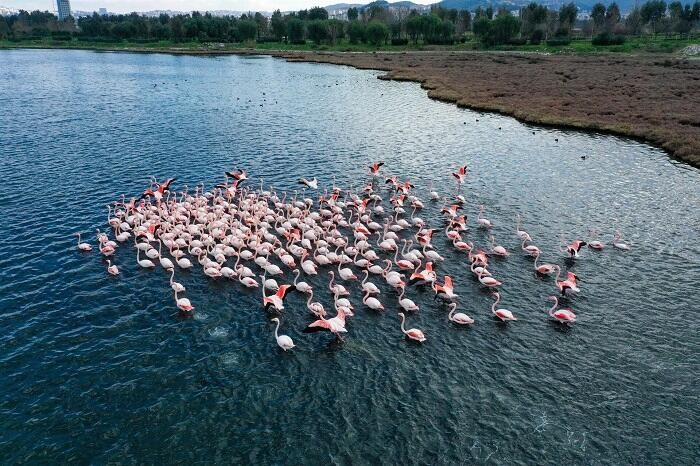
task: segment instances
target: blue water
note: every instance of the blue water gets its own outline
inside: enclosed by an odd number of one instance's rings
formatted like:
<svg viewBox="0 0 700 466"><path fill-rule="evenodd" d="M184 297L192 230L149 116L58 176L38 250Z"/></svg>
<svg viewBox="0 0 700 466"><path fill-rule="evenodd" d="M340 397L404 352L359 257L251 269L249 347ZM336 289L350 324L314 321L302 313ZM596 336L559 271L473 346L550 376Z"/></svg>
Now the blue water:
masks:
<svg viewBox="0 0 700 466"><path fill-rule="evenodd" d="M2 246L0 256L0 457L4 463L86 463L423 464L697 464L700 458L698 281L700 277L700 171L670 160L661 150L626 139L527 126L506 117L477 113L429 100L417 84L379 81L375 72L326 65L295 63L264 57L198 57L62 51L0 50L0 205ZM491 297L470 277L463 257L454 253L441 232L433 242L447 260L438 270L453 275L462 310L477 320L470 329L457 328L447 322L447 309L423 289L408 290L422 310L408 317L408 326L421 327L429 339L421 346L405 340L399 329L394 293L383 287L384 314L364 310L356 286L352 286L356 314L341 345L327 335L300 332L312 320L299 294L289 296L281 325L298 347L285 354L274 344L273 325L260 306L260 295L233 282L206 279L199 269L177 273L196 309L193 319L178 315L164 270L140 270L132 247L121 247L114 258L123 274L109 277L98 253L78 253L73 233L80 231L93 244L95 228L107 229L106 203L142 192L151 174L160 179L177 175L176 190L223 181L223 171L241 167L281 192L299 190L296 178L317 176L323 186L359 186L367 180L366 164L377 159L386 162L385 173L412 179L427 206L419 215L434 226L442 225L437 205L429 204L426 187L431 180L444 196L455 191L450 171L466 162L471 171L464 189L472 228L465 238L486 247L487 236L473 226L479 204L485 204L497 241L514 252L508 259L492 261L496 276L503 281L503 302L520 320L503 326L490 317ZM513 229L517 212L547 260L572 267L581 278L581 294L568 302L580 318L570 329L549 321L546 311L553 283L532 276L532 260L522 256ZM559 237L586 236L588 228L597 228L606 242L618 228L633 247L630 252L586 250L573 266L558 253ZM320 291L314 296L330 307L330 294ZM306 280L321 290L324 278Z"/></svg>

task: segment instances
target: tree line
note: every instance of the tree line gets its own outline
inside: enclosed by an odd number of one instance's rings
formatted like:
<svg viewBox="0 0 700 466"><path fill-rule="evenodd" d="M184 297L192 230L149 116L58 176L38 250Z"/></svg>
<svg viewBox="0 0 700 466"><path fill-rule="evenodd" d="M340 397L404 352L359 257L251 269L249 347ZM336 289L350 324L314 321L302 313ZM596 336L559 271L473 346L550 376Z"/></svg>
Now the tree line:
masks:
<svg viewBox="0 0 700 466"><path fill-rule="evenodd" d="M283 14L278 10L268 17L258 13L243 14L239 17L198 13L147 17L136 13L115 15L94 15L60 21L50 12L24 11L0 19L0 39L20 40L30 38L51 37L60 41L76 37L80 40L105 41L123 40L136 41L168 40L175 42L198 41L233 42L284 42L299 44L308 42L334 44L342 40L357 43L405 45L409 43L450 44L467 38L470 33L486 45L538 43L544 40L551 44L565 43L575 30L601 44L618 43L627 35L654 34L686 34L697 28L700 21L700 0L691 5L677 1L667 4L662 0L649 0L623 18L617 5L613 3L607 6L599 3L592 8L589 20L577 20L578 10L574 3L564 4L556 11L534 2L516 12L504 8L480 7L473 11L446 9L434 5L429 13L421 14L415 10L383 8L375 5L365 9L349 8L346 19L329 18L328 10L318 7Z"/></svg>

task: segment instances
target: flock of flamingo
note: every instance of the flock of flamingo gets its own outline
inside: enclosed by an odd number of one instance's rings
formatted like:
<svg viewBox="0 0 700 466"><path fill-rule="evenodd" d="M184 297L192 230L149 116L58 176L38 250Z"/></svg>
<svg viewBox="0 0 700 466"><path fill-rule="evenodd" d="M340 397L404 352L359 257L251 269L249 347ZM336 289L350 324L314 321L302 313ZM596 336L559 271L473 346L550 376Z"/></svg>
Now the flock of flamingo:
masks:
<svg viewBox="0 0 700 466"><path fill-rule="evenodd" d="M279 334L280 319L285 309L285 298L291 290L305 294L307 307L314 319L303 332L328 331L342 341L347 318L354 316L355 308L349 299L351 293L345 285L360 283L363 305L374 311L385 311L385 306L378 297L382 292L368 277L375 276L397 291L401 331L411 340L424 343L426 336L419 328L405 328L406 313L418 312L419 306L406 295L415 286L429 287L449 308L448 320L456 325L471 325L475 319L458 310L458 298L450 275L439 276L435 269L444 259L433 245L433 236L444 232L448 242L463 258L479 285L491 290L494 301L490 310L497 321L506 322L518 320L511 310L500 307L502 282L492 275L492 257L507 258L511 253L489 234L490 246L483 250L463 238L469 229L467 215L461 213L467 201L460 191L468 173L466 166L460 167L452 174L457 184L457 194L449 201L429 186L429 202L440 206L446 226L431 229L417 214L426 205L415 193L415 185L396 176L384 177L384 184L389 190L389 206L384 201L379 175L383 163L374 163L369 168L371 179L362 188L345 190L334 185L321 193L316 178L299 180L305 191L289 195L265 189L261 179L259 189L247 184L247 172L240 170L225 173L225 181L208 192L198 186L191 195L186 188L181 192L171 190L172 178L160 183L152 177L149 186L140 197L107 205L109 226L115 239L97 229L99 250L106 260L108 274L119 275L121 270L110 260L119 244L135 243L137 264L142 268L151 269L159 265L170 273L170 282L177 308L184 313L193 313L194 305L182 295L186 288L175 280L175 269L187 270L198 262L207 278L236 280L246 288L261 288L263 309L277 313L275 335L278 346L286 351L296 347L290 336ZM560 296L569 298L579 292L576 274L568 270L563 277L560 265L539 262L541 251L522 227L519 215L513 233L517 235L522 253L534 259L533 272L543 277L551 276ZM299 279L303 276L317 276L326 272L336 315L329 316L323 303L314 300L314 286ZM575 260L584 246L599 251L606 246L601 240L576 240L562 243L560 251ZM548 315L565 326L574 323L578 317L570 308L559 308L559 298L553 295L546 298L553 302ZM482 204L475 222L476 228L488 231L493 227ZM628 246L617 231L612 242L614 249L629 250ZM93 248L78 235L78 250L88 252ZM286 269L294 275L294 280L281 284L273 277L284 278ZM318 193L315 198L305 197L306 189Z"/></svg>

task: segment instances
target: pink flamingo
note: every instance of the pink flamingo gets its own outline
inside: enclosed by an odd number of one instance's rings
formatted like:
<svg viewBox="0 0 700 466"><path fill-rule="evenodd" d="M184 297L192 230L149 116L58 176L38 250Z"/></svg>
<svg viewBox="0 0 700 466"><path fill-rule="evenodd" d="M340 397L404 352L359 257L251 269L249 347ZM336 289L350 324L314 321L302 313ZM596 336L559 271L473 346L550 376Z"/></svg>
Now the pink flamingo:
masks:
<svg viewBox="0 0 700 466"><path fill-rule="evenodd" d="M194 306L190 303L189 299L185 298L178 298L178 291L174 289L175 298L177 307L181 310L185 312L189 312L193 310Z"/></svg>
<svg viewBox="0 0 700 466"><path fill-rule="evenodd" d="M529 255L534 256L535 256L541 252L539 248L537 246L533 245L527 245L526 247L525 242L526 244L527 240L523 240L521 247L522 250Z"/></svg>
<svg viewBox="0 0 700 466"><path fill-rule="evenodd" d="M457 307L457 303L451 303L450 306L451 310L448 316L448 318L450 321L460 325L466 325L474 323L474 319L463 313L455 313Z"/></svg>
<svg viewBox="0 0 700 466"><path fill-rule="evenodd" d="M376 310L384 310L384 306L382 304L379 300L375 298L370 296L370 293L367 289L363 298L363 303L368 307L371 309Z"/></svg>
<svg viewBox="0 0 700 466"><path fill-rule="evenodd" d="M495 244L495 239L493 235L490 236L491 246L491 250L493 254L504 257L510 255L507 251L503 246Z"/></svg>
<svg viewBox="0 0 700 466"><path fill-rule="evenodd" d="M535 272L539 274L544 274L542 275L550 274L557 270L559 266L552 264L547 263L539 265L537 264L540 255L539 253L535 255L534 268Z"/></svg>
<svg viewBox="0 0 700 466"><path fill-rule="evenodd" d="M561 272L561 268L558 268L558 272L555 278L555 282L562 295L565 295L568 291L576 293L580 291L577 285L577 280L578 278L576 274L572 272L567 272L567 279L561 281L559 280Z"/></svg>
<svg viewBox="0 0 700 466"><path fill-rule="evenodd" d="M119 275L120 272L117 266L116 265L112 265L110 260L107 260L108 265L107 270L108 273L115 276L118 275Z"/></svg>
<svg viewBox="0 0 700 466"><path fill-rule="evenodd" d="M512 312L506 309L500 308L502 309L496 309L497 304L500 302L500 294L496 292L493 294L496 300L492 305L492 313L502 321L504 322L509 321L516 321L517 319L512 313Z"/></svg>
<svg viewBox="0 0 700 466"><path fill-rule="evenodd" d="M88 252L92 250L92 246L88 243L84 242L81 242L81 235L80 233L76 233L78 243L77 244L77 249L84 252Z"/></svg>
<svg viewBox="0 0 700 466"><path fill-rule="evenodd" d="M411 339L422 343L427 340L424 334L421 330L416 328L412 328L408 330L405 329L405 317L404 313L398 313L402 320L401 325L401 329L403 333Z"/></svg>
<svg viewBox="0 0 700 466"><path fill-rule="evenodd" d="M571 323L575 322L577 318L575 313L570 309L561 309L557 310L558 302L558 298L555 296L549 296L547 299L555 302L551 309L549 309L549 316L562 323Z"/></svg>
<svg viewBox="0 0 700 466"><path fill-rule="evenodd" d="M345 327L345 312L340 308L337 315L330 319L321 318L313 322L302 331L305 333L309 333L326 330L331 332L338 338L342 340L339 333L346 333L347 331Z"/></svg>

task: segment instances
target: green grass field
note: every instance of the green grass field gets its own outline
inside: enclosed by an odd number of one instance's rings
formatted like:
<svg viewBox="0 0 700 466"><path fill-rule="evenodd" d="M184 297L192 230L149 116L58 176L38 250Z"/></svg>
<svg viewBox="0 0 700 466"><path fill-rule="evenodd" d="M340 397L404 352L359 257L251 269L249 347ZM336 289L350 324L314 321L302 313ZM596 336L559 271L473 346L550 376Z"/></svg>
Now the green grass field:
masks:
<svg viewBox="0 0 700 466"><path fill-rule="evenodd" d="M474 40L449 46L440 46L416 44L401 46L384 45L379 47L368 44L350 44L347 40L340 41L332 45L324 44L318 45L308 42L302 45L295 45L279 42L257 43L253 41L242 43L192 42L177 43L169 41L109 41L91 42L74 39L69 41L59 41L48 38L44 39L15 41L4 40L0 41L0 48L32 47L41 48L67 48L115 50L192 51L234 51L238 50L283 51L298 51L385 52L421 51L486 51L491 50L532 52L564 54L631 53L673 53L689 45L700 43L700 37L690 38L669 38L658 36L656 37L630 37L623 45L605 46L593 46L590 39L572 40L570 44L565 46L531 45L485 47Z"/></svg>

